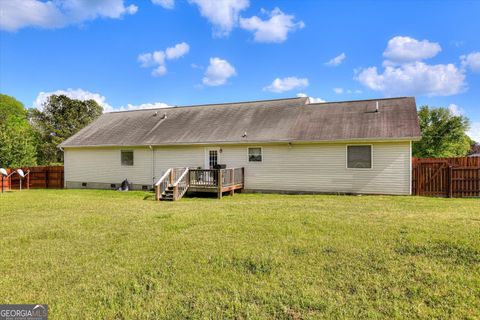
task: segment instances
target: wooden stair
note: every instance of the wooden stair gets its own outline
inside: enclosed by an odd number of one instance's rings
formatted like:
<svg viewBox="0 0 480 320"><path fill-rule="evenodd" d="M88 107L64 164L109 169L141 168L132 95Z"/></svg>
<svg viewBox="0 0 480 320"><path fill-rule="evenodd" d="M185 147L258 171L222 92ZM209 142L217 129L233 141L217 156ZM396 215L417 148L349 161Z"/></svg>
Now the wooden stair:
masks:
<svg viewBox="0 0 480 320"><path fill-rule="evenodd" d="M163 175L155 185L155 196L156 200L176 201L181 199L187 191L189 187L189 168L169 168Z"/></svg>
<svg viewBox="0 0 480 320"><path fill-rule="evenodd" d="M162 201L174 201L174 187L171 185L167 186L167 187L162 194L162 197L159 199Z"/></svg>

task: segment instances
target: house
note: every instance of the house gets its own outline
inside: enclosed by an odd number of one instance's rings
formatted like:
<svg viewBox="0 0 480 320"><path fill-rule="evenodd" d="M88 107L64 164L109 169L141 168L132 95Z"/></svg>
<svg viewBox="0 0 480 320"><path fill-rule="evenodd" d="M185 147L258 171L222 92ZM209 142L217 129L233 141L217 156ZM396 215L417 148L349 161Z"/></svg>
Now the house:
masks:
<svg viewBox="0 0 480 320"><path fill-rule="evenodd" d="M209 169L221 163L228 168L243 168L242 187L245 191L260 192L383 194L411 195L411 145L420 135L415 98L409 97L324 103L309 103L308 98L296 98L126 111L106 113L60 145L64 152L66 188L116 188L126 177L135 189L150 189L171 168L183 167ZM199 181L209 176L199 174Z"/></svg>

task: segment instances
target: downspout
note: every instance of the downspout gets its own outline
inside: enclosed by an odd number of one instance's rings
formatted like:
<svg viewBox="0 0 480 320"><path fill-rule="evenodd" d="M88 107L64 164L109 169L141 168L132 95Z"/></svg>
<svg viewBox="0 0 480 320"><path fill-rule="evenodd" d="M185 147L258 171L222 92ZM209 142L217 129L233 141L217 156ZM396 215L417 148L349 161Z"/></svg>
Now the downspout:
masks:
<svg viewBox="0 0 480 320"><path fill-rule="evenodd" d="M152 152L152 188L155 184L155 156L154 149L151 144L150 146L149 144L149 147Z"/></svg>

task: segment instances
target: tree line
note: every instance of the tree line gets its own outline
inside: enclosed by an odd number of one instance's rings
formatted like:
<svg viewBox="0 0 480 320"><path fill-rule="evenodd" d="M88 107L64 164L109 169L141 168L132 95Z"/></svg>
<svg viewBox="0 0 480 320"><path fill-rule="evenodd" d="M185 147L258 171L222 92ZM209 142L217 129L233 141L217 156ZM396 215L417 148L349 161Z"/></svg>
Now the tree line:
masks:
<svg viewBox="0 0 480 320"><path fill-rule="evenodd" d="M20 102L13 97L0 93L0 167L21 167L26 166L63 164L63 151L58 148L59 144L89 124L101 115L103 111L102 107L94 100L80 100L72 99L64 95L51 95L43 104L41 109L27 108ZM420 126L422 133L421 140L413 143L412 154L416 157L458 157L480 152L480 144L470 139L466 133L469 128L469 121L467 117L460 115L455 115L446 108L432 108L428 106L422 106L418 112Z"/></svg>
<svg viewBox="0 0 480 320"><path fill-rule="evenodd" d="M83 101L70 98L64 95L51 95L43 104L41 109L32 108L28 109L19 101L8 95L0 94L0 167L17 167L41 165L50 165L63 164L63 152L59 149L58 145L100 116L104 110L95 100L87 100Z"/></svg>

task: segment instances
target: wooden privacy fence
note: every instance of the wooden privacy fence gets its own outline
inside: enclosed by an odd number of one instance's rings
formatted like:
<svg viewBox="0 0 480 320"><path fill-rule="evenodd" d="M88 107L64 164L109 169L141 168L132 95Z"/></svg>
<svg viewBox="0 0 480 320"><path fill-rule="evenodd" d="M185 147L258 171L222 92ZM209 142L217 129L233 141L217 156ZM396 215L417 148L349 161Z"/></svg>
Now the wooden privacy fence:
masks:
<svg viewBox="0 0 480 320"><path fill-rule="evenodd" d="M461 158L412 158L412 193L415 195L444 197L480 197L480 157L463 157Z"/></svg>
<svg viewBox="0 0 480 320"><path fill-rule="evenodd" d="M20 168L26 173L30 171L29 175L23 179L22 184L22 188L27 188L27 182L29 188L45 189L48 188L64 188L64 166L37 166L35 167L24 167ZM5 190L14 189L19 189L20 185L20 176L15 173L8 179L4 179L4 186ZM18 168L11 168L6 171L10 173Z"/></svg>

